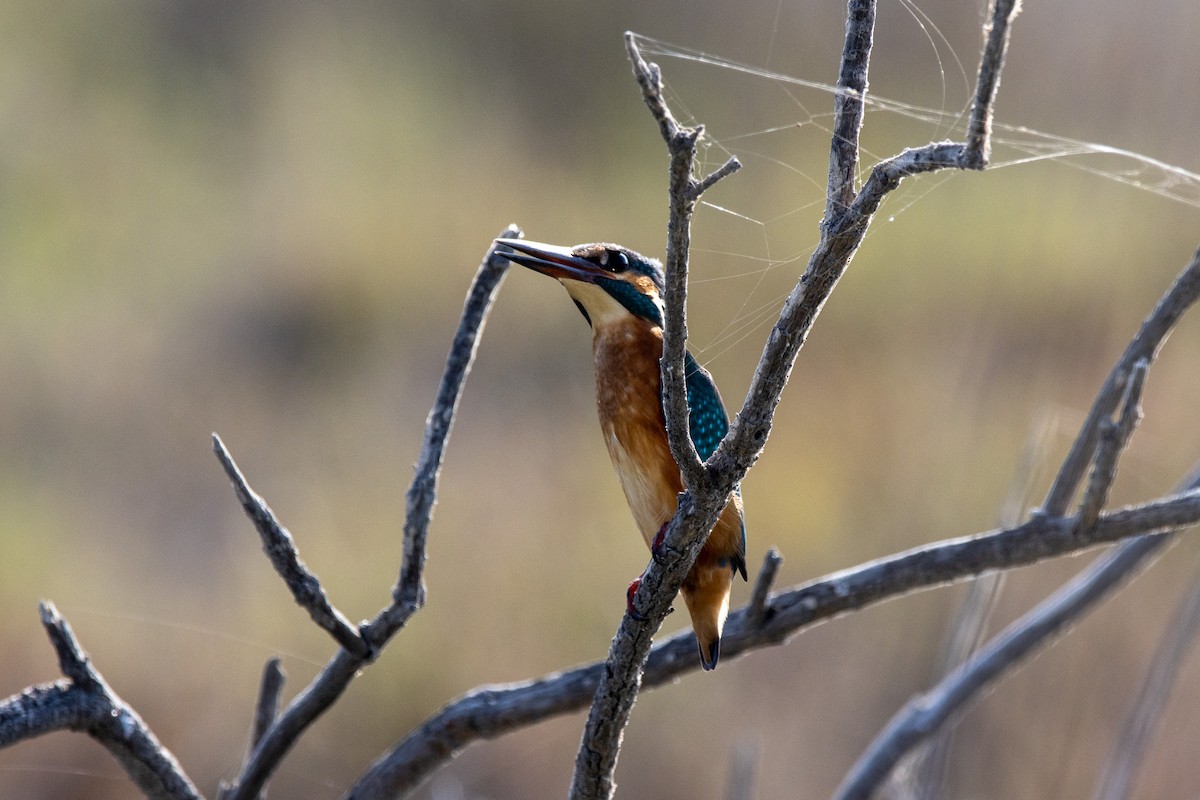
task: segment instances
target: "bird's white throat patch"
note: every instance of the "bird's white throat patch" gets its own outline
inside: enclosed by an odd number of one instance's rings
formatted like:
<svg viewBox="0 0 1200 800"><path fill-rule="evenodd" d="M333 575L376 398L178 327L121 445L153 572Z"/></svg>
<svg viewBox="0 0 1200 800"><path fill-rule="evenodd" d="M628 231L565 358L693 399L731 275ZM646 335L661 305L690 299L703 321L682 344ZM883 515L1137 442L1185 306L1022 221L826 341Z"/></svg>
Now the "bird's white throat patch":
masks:
<svg viewBox="0 0 1200 800"><path fill-rule="evenodd" d="M630 312L602 288L594 284L572 280L561 281L571 297L585 308L594 328L600 328L620 322L630 317Z"/></svg>

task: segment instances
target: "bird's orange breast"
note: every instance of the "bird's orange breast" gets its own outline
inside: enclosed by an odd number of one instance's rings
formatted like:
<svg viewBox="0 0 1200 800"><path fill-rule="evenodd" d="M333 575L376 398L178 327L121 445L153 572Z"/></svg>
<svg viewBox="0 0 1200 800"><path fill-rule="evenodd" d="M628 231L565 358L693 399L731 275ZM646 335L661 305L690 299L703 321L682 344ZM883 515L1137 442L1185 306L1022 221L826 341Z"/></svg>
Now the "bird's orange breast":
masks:
<svg viewBox="0 0 1200 800"><path fill-rule="evenodd" d="M598 412L607 448L640 531L649 546L662 525L675 514L677 494L683 489L679 472L668 446L661 402L659 363L662 351L661 331L632 318L627 322L606 326L595 333L594 346Z"/></svg>

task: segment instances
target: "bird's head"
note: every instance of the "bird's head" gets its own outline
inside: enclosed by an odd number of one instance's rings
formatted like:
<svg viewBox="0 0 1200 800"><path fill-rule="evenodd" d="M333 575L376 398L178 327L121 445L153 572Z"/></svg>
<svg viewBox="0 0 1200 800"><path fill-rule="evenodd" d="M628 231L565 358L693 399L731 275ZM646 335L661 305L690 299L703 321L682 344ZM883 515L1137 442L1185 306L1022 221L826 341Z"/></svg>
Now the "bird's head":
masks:
<svg viewBox="0 0 1200 800"><path fill-rule="evenodd" d="M593 329L627 319L632 316L660 329L663 324L662 296L665 290L663 273L659 262L621 246L609 243L581 244L570 248L515 239L498 239L498 244L505 247L495 252L511 261L557 279L562 283Z"/></svg>

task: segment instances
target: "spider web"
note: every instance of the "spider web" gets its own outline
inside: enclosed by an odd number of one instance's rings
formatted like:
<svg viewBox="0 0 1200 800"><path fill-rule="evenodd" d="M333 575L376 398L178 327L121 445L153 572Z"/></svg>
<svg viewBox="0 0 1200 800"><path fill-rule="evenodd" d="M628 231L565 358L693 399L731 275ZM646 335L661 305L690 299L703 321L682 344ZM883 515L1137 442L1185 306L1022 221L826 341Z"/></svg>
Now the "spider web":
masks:
<svg viewBox="0 0 1200 800"><path fill-rule="evenodd" d="M721 183L716 200L701 200L693 252L698 261L720 258L723 264L719 277L696 271L693 284L736 282L728 318L714 335L692 345L702 363L712 362L743 339L772 323L817 241L816 224L824 210L834 86L636 34L636 41L644 57L663 66L664 89L674 114L686 125L705 124L697 172L707 174L735 154L755 177L747 181L744 174ZM990 171L1041 164L1071 169L1194 209L1200 209L1200 174L1131 150L1057 135L996 119L993 124ZM868 93L861 145L860 178L877 162L908 148L934 141L965 139L974 79L935 24L915 4L904 2L904 7L921 28L935 54L941 87L941 109L933 108ZM948 170L906 181L888 198L868 236L878 231L880 222L890 222L962 172ZM961 78L963 103L949 111L948 65ZM774 39L766 46L769 65Z"/></svg>

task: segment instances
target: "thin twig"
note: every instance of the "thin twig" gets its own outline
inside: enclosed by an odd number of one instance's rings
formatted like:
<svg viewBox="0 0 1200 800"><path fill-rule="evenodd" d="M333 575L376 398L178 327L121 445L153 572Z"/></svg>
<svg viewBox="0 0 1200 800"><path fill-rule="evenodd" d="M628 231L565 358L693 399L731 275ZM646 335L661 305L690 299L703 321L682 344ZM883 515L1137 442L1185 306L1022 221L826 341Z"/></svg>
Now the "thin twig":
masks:
<svg viewBox="0 0 1200 800"><path fill-rule="evenodd" d="M319 627L328 632L341 647L360 657L367 658L370 649L357 630L340 611L332 605L318 579L301 560L293 538L288 530L281 525L272 511L259 495L252 490L219 436L215 432L212 436L213 449L232 484L246 515L250 518L259 534L263 549L277 572L291 592L296 603L306 610L311 618Z"/></svg>
<svg viewBox="0 0 1200 800"><path fill-rule="evenodd" d="M770 547L764 556L764 560L754 584L750 599L747 605L747 612L752 623L759 624L765 621L770 611L769 603L771 589L779 569L784 559L776 547Z"/></svg>
<svg viewBox="0 0 1200 800"><path fill-rule="evenodd" d="M1071 502L1093 457L1103 421L1111 415L1120 401L1126 380L1137 362L1144 359L1152 363L1161 345L1180 318L1200 295L1200 249L1146 319L1109 375L1092 406L1042 505L1043 511L1050 515L1061 515Z"/></svg>
<svg viewBox="0 0 1200 800"><path fill-rule="evenodd" d="M991 126L996 98L1013 20L1020 9L1020 0L996 0L993 5L990 21L985 26L985 44L978 73L979 77L968 127L966 146L967 167L973 169L983 169L990 160Z"/></svg>
<svg viewBox="0 0 1200 800"><path fill-rule="evenodd" d="M859 156L859 142L868 83L868 74L875 22L876 0L849 0L847 11L846 30L836 94L834 98L834 123L832 135L825 215L825 224L830 225L845 212L854 198Z"/></svg>
<svg viewBox="0 0 1200 800"><path fill-rule="evenodd" d="M272 657L265 663L260 685L259 697L256 708L251 736L251 747L256 746L262 738L266 731L277 716L280 697L286 676L278 657Z"/></svg>
<svg viewBox="0 0 1200 800"><path fill-rule="evenodd" d="M508 260L494 254L494 247L489 250L473 279L433 407L427 419L425 438L412 483L407 494L407 513L404 528L404 560L391 602L372 621L361 628L363 640L370 646L367 659L342 649L269 726L229 793L229 800L249 800L256 798L277 766L301 734L334 703L357 674L407 622L423 604L425 595L423 580L426 539L434 505L441 462L465 380L469 372L488 311L508 267ZM499 238L513 238L523 235L516 226L508 226Z"/></svg>
<svg viewBox="0 0 1200 800"><path fill-rule="evenodd" d="M1200 491L1192 491L1103 514L1095 527L1081 538L1074 535L1078 521L1073 517L1053 519L1041 515L1017 526L916 548L776 593L770 600L771 613L760 623L746 606L730 614L722 639L722 658L731 660L747 652L783 643L810 626L883 601L948 584L987 571L1004 570L1078 552L1135 535L1162 531L1200 522ZM505 686L481 687L447 705L377 760L346 795L346 800L376 800L404 796L419 787L436 769L473 741L496 737L556 715L576 711L590 704L610 664L598 662L531 681ZM640 685L645 689L663 685L699 668L692 631L681 631L659 642L650 651Z"/></svg>
<svg viewBox="0 0 1200 800"><path fill-rule="evenodd" d="M78 641L69 623L61 617L53 603L44 602L39 604L39 613L44 627L58 658L60 670L74 685L91 692L109 693L110 689L92 665L89 658Z"/></svg>
<svg viewBox="0 0 1200 800"><path fill-rule="evenodd" d="M1117 463L1142 415L1140 400L1149 364L1148 359L1142 358L1137 361L1126 381L1119 419L1103 421L1100 429L1098 445L1090 477L1080 504L1079 517L1081 527L1085 528L1093 524L1106 503L1117 472Z"/></svg>
<svg viewBox="0 0 1200 800"><path fill-rule="evenodd" d="M280 695L283 690L284 672L277 657L270 657L263 666L263 675L258 684L258 702L254 704L254 719L251 725L250 736L250 749L246 753L247 761L261 741L280 711ZM217 788L217 800L229 800L233 792L233 784L223 780ZM264 788L258 795L257 800L263 800L267 794Z"/></svg>
<svg viewBox="0 0 1200 800"><path fill-rule="evenodd" d="M1189 583L1189 587L1164 634L1140 690L1131 704L1128 716L1117 738L1113 753L1098 785L1095 800L1124 800L1128 795L1174 684L1177 673L1200 631L1200 569Z"/></svg>
<svg viewBox="0 0 1200 800"><path fill-rule="evenodd" d="M260 689L253 719L249 747L246 756L247 761L278 714L279 701L285 679L285 674L279 658L274 657L267 659L260 681ZM228 800L233 788L232 784L222 780L218 789L217 800ZM259 794L257 800L261 800L267 795L264 788Z"/></svg>
<svg viewBox="0 0 1200 800"><path fill-rule="evenodd" d="M739 170L742 165L739 159L735 156L731 156L722 166L710 173L702 179L693 183L692 190L693 197L698 200L701 195L719 181L731 175Z"/></svg>

